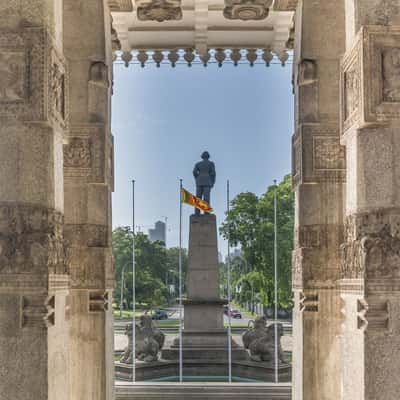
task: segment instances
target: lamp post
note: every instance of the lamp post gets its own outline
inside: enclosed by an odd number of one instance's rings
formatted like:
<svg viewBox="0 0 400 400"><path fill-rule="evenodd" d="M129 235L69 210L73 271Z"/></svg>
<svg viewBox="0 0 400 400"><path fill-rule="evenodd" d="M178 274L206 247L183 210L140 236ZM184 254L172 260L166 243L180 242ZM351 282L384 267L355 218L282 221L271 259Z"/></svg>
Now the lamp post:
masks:
<svg viewBox="0 0 400 400"><path fill-rule="evenodd" d="M125 269L130 263L131 262L127 262L123 267L121 273L121 281L120 298L120 319L122 318L123 302L123 297L124 281L124 277Z"/></svg>

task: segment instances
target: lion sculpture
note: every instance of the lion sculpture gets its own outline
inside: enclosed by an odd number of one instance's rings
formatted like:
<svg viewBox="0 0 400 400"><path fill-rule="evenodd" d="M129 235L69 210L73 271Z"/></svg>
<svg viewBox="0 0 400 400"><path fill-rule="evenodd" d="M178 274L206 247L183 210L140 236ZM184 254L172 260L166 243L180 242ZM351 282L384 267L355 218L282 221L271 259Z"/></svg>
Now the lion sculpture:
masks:
<svg viewBox="0 0 400 400"><path fill-rule="evenodd" d="M267 322L265 317L257 317L254 323L254 328L250 329L244 333L242 338L243 340L244 347L249 350L251 359L254 361L274 362L275 346L275 324L269 325L267 328L266 324ZM277 324L278 344L278 359L282 364L287 362L285 359L281 344L281 338L283 335L283 327L281 323Z"/></svg>
<svg viewBox="0 0 400 400"><path fill-rule="evenodd" d="M137 360L146 362L157 361L159 353L163 346L165 341L165 335L158 329L154 325L151 316L147 315L141 315L139 322L135 326L135 355ZM132 329L133 323L126 325L125 333L128 337L128 345L125 349L120 361L121 363L132 364L133 362L133 340Z"/></svg>

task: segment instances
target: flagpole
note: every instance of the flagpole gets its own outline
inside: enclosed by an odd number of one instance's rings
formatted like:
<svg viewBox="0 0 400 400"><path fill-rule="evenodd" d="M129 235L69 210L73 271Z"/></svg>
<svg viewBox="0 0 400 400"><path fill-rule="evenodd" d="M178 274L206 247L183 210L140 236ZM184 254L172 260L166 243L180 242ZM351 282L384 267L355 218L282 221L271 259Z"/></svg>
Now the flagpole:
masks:
<svg viewBox="0 0 400 400"><path fill-rule="evenodd" d="M135 257L135 180L132 180L132 297L133 305L132 328L132 357L133 361L132 380L134 384L136 380L136 351L135 347L136 339L136 321L135 317L136 307L136 287L135 276L136 272Z"/></svg>
<svg viewBox="0 0 400 400"><path fill-rule="evenodd" d="M274 327L275 341L274 345L275 349L275 383L278 383L279 379L278 374L278 317L278 276L277 253L277 182L278 181L274 180L274 302L275 308L274 312L275 322Z"/></svg>
<svg viewBox="0 0 400 400"><path fill-rule="evenodd" d="M183 345L182 341L183 337L182 333L183 323L183 317L182 313L183 309L182 304L182 197L183 181L184 180L180 179L179 205L179 321L180 319L179 328L179 380L182 384L183 380Z"/></svg>
<svg viewBox="0 0 400 400"><path fill-rule="evenodd" d="M231 340L232 342L231 327L231 276L230 253L230 230L228 230L228 247L227 252L228 250L227 257L227 275L228 297L228 380L230 384L232 381L232 345ZM227 217L230 210L230 189L229 180L227 180Z"/></svg>

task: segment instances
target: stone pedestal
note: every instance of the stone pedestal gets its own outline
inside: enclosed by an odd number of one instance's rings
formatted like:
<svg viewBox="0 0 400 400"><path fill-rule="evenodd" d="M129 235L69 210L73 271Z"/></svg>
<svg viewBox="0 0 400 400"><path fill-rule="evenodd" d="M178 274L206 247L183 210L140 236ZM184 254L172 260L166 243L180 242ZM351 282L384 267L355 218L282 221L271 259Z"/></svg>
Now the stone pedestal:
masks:
<svg viewBox="0 0 400 400"><path fill-rule="evenodd" d="M223 307L228 301L219 297L219 274L216 215L206 214L204 215L191 215L190 220L189 247L189 264L187 278L187 299L183 300L184 308L183 353L184 360L228 360L228 331L224 328ZM171 348L163 350L161 358L171 360L179 358L179 337ZM232 360L246 360L248 356L245 350L232 341Z"/></svg>

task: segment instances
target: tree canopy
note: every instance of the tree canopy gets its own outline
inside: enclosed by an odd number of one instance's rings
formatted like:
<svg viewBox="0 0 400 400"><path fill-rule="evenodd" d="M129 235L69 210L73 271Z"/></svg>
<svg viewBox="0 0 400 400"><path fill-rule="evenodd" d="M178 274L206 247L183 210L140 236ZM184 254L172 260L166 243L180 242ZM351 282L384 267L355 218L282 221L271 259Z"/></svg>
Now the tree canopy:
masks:
<svg viewBox="0 0 400 400"><path fill-rule="evenodd" d="M158 306L173 300L178 296L179 288L178 263L179 255L179 248L174 248L166 249L164 243L160 242L151 242L146 235L138 232L135 236L135 258L136 272L135 276L136 286L136 302L150 308L154 306ZM120 303L120 293L122 281L122 272L124 268L124 286L123 291L126 305L131 309L133 296L132 285L132 255L133 233L129 227L118 227L113 232L112 238L113 242L113 251L115 266L116 290L114 291L115 297L115 302ZM182 262L183 278L187 269L187 253L185 249L182 249Z"/></svg>
<svg viewBox="0 0 400 400"><path fill-rule="evenodd" d="M241 298L245 297L249 300L251 289L257 296L259 301L266 306L273 306L274 296L274 196L275 186L269 186L265 194L258 196L250 192L239 193L231 202L231 208L221 228L221 232L225 239L229 237L232 246L240 246L243 254L241 258L232 261L232 282L243 290L235 295ZM287 307L291 304L291 255L293 247L294 197L291 188L291 178L288 174L276 187L277 194L278 278L278 301L280 306Z"/></svg>

